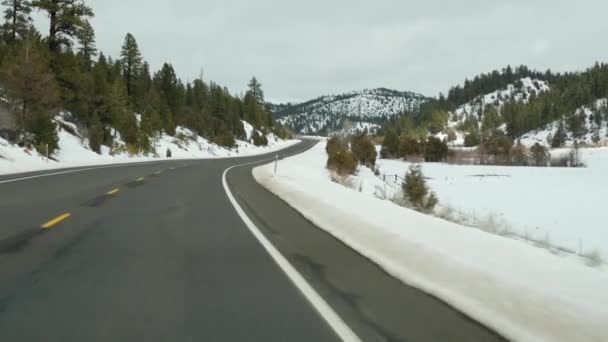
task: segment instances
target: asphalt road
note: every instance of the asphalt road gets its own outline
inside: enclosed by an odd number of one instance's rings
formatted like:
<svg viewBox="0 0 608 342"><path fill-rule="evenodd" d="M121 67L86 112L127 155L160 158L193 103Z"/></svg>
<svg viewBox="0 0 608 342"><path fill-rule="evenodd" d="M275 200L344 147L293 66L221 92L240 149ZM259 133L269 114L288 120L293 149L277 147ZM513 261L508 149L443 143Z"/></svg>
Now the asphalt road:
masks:
<svg viewBox="0 0 608 342"><path fill-rule="evenodd" d="M175 161L115 166L80 171L76 169L33 173L0 177L0 341L336 341L340 339L252 235L226 196L221 180L224 170L233 165L268 159L271 155L236 159ZM494 341L502 338L444 303L392 278L374 264L313 225L279 199L258 185L251 175L252 165L234 168L227 175L227 182L238 202L263 233L363 341ZM311 146L311 140L280 152L283 157L300 152Z"/></svg>

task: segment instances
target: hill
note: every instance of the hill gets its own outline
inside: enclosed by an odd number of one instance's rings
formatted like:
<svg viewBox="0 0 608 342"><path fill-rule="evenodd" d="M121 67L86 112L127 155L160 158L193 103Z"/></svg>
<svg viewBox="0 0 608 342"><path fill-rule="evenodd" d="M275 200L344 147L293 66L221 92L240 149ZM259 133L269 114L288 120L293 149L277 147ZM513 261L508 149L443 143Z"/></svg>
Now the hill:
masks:
<svg viewBox="0 0 608 342"><path fill-rule="evenodd" d="M395 117L407 111L415 111L419 109L420 105L429 99L423 95L411 92L380 88L369 90L357 91L339 95L331 95L323 96L302 103L292 104L293 103L273 105L273 110L278 122L299 133L310 135L326 135L331 132L344 130L349 132L367 129L373 132L377 131L388 119Z"/></svg>

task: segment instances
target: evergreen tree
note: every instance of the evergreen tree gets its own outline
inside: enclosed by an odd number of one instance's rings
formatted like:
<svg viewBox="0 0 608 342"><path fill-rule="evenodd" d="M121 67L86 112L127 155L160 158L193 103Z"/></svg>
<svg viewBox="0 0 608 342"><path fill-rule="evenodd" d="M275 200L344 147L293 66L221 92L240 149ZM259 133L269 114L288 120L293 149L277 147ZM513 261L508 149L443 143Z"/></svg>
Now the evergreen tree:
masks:
<svg viewBox="0 0 608 342"><path fill-rule="evenodd" d="M27 33L32 19L30 16L32 9L31 4L29 0L3 0L1 4L7 7L4 12L5 23L2 27L2 30L8 41L12 43L16 41L18 37L23 38Z"/></svg>
<svg viewBox="0 0 608 342"><path fill-rule="evenodd" d="M399 148L400 144L399 137L394 129L390 128L386 132L382 146L381 155L382 158L394 158L398 157L399 153Z"/></svg>
<svg viewBox="0 0 608 342"><path fill-rule="evenodd" d="M71 46L71 39L76 36L78 32L85 24L87 19L93 17L93 12L91 8L86 5L83 0L34 0L31 5L42 11L46 12L49 19L49 34L48 41L50 52L59 53L62 46Z"/></svg>
<svg viewBox="0 0 608 342"><path fill-rule="evenodd" d="M403 193L405 199L415 207L413 208L423 211L432 211L438 202L435 194L429 192L422 170L420 165L411 165L405 177L405 180L402 185Z"/></svg>
<svg viewBox="0 0 608 342"><path fill-rule="evenodd" d="M93 28L88 20L85 20L81 28L77 32L77 37L79 44L78 50L81 57L82 57L85 68L85 70L90 71L92 63L92 58L96 56L97 52L95 40L95 33Z"/></svg>
<svg viewBox="0 0 608 342"><path fill-rule="evenodd" d="M551 143L552 148L557 148L563 146L564 143L567 138L567 135L564 126L563 121L560 121L558 128L555 134Z"/></svg>
<svg viewBox="0 0 608 342"><path fill-rule="evenodd" d="M2 74L2 82L7 98L12 105L13 110L17 115L17 121L23 140L27 132L34 133L36 144L49 144L49 151L53 152L57 144L52 119L58 104L58 88L53 74L47 67L48 63L45 59L40 47L34 38L32 33L27 33L31 38L27 39L25 44L20 48L18 53L13 59L6 62Z"/></svg>
<svg viewBox="0 0 608 342"><path fill-rule="evenodd" d="M261 105L265 103L264 97L264 93L262 89L262 86L255 77L252 77L252 78L248 85L248 93L251 93L258 103L259 104Z"/></svg>
<svg viewBox="0 0 608 342"><path fill-rule="evenodd" d="M136 41L132 34L128 33L125 37L121 52L121 60L123 69L122 74L124 78L127 91L127 95L129 100L129 104L133 106L136 101L134 100L136 80L140 74L143 60Z"/></svg>

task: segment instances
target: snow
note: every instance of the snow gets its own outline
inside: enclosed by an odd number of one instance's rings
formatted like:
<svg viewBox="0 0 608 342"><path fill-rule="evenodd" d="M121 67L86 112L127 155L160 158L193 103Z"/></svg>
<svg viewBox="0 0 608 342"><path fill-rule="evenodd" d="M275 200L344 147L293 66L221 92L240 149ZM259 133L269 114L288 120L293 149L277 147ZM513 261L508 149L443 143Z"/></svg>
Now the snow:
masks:
<svg viewBox="0 0 608 342"><path fill-rule="evenodd" d="M546 81L528 78L521 78L517 85L511 84L505 88L480 96L468 103L459 107L453 114L450 127L455 127L464 122L467 116L472 115L477 116L481 108L485 108L486 105L494 105L500 108L510 100L527 102L532 94L538 95L542 93L550 91L550 87Z"/></svg>
<svg viewBox="0 0 608 342"><path fill-rule="evenodd" d="M587 164L587 168L545 168L465 165L451 165L439 163L422 163L423 174L429 178L427 184L437 195L441 204L465 215L483 220L492 217L496 220L508 225L509 229L521 236L525 236L576 252L583 254L598 250L604 257L608 257L608 234L604 209L608 184L608 148L590 148L581 150L583 163ZM404 176L410 164L399 160L378 160L378 166L382 174ZM553 151L556 155L562 151Z"/></svg>
<svg viewBox="0 0 608 342"><path fill-rule="evenodd" d="M440 298L512 340L533 341L605 341L608 334L608 293L606 289L608 274L604 267L592 268L585 265L577 258L553 254L524 242L465 227L407 209L369 194L370 190L384 192L384 184L367 169L361 169L357 183L351 188L332 182L325 168L326 158L324 143L320 143L306 153L281 161L275 177L271 164L254 169L254 177L263 185L283 199L315 224L372 260L398 279ZM559 169L566 174L579 171ZM600 160L602 156L590 157Z"/></svg>
<svg viewBox="0 0 608 342"><path fill-rule="evenodd" d="M90 150L87 139L73 134L60 127L58 128L59 148L49 161L34 150L27 150L0 138L0 174L5 174L71 167L94 165L141 162L165 159L167 149L171 149L173 159L196 159L219 158L248 156L267 153L282 149L300 142L296 140L283 141L272 134L267 135L269 144L265 147L255 146L249 142L237 140L237 147L231 150L212 143L186 128L182 127L177 127L175 137L163 134L155 140L155 148L157 155L141 155L131 156L125 152L121 152L111 155L108 146L102 146L102 153L98 154ZM67 114L63 112L54 119L67 127L78 135L78 127L66 119ZM252 128L248 123L244 122L246 130L251 134ZM116 141L122 142L118 133Z"/></svg>
<svg viewBox="0 0 608 342"><path fill-rule="evenodd" d="M517 86L512 84L503 89L478 97L470 102L459 107L451 116L448 122L448 128L455 131L457 139L449 143L450 146L464 146L464 133L459 129L468 116L474 116L478 118L480 109L490 104L497 106L500 110L506 102L511 100L527 102L533 93L537 95L542 93L549 92L551 88L547 82L542 80L527 78L521 78ZM573 137L572 132L568 132L565 144L567 147L573 145L575 140L584 144L604 146L608 145L608 123L604 122L601 127L597 127L591 118L595 111L589 106L583 106L576 111L576 114L585 114L585 126L587 133L582 136L577 138ZM529 147L537 143L549 147L551 142L549 138L553 137L557 131L559 126L559 121L554 121L540 129L529 132L521 136L519 140L524 145ZM599 99L592 106L599 109L608 99ZM499 130L506 131L506 127L504 124ZM478 120L480 128L483 120ZM571 113L562 113L565 115Z"/></svg>
<svg viewBox="0 0 608 342"><path fill-rule="evenodd" d="M585 114L585 128L587 132L581 137L575 138L571 132L567 132L567 137L565 143L566 146L572 146L575 141L589 145L608 145L608 122L604 121L600 128L592 119L594 112L589 106L584 106L576 111L576 115ZM559 121L554 121L541 129L526 133L521 138L522 144L529 146L533 145L536 143L546 146L550 146L551 142L550 138L554 137L559 128ZM594 107L599 108L604 105L607 99L600 99L594 103ZM594 137L597 139L594 142Z"/></svg>
<svg viewBox="0 0 608 342"><path fill-rule="evenodd" d="M329 132L340 131L344 133L352 133L358 131L362 131L366 128L370 131L377 131L384 120L401 114L406 111L415 111L427 98L421 95L409 92L402 92L380 88L353 92L340 95L328 95L300 104L292 104L276 105L275 110L278 114L286 110L294 113L277 120L282 124L304 134L317 134L324 130ZM351 121L353 126L345 130L342 125L345 120Z"/></svg>

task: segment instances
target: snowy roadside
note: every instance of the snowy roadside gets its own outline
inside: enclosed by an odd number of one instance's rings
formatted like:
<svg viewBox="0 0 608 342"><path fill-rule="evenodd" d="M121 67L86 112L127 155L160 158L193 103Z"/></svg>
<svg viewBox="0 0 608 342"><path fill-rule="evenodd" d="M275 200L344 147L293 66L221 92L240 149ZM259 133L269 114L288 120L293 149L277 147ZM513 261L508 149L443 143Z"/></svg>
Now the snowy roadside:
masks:
<svg viewBox="0 0 608 342"><path fill-rule="evenodd" d="M604 268L590 268L576 260L555 255L516 240L505 238L462 226L400 207L394 204L332 182L325 168L326 159L325 144L321 143L305 153L279 162L278 174L274 177L272 164L255 168L253 174L258 182L280 197L314 223L375 262L395 277L441 299L511 339L530 341L603 341L608 335L608 294L605 290L608 274Z"/></svg>
<svg viewBox="0 0 608 342"><path fill-rule="evenodd" d="M118 153L111 155L108 147L102 146L101 154L97 154L89 148L87 140L71 133L62 128L58 128L59 146L58 152L48 161L34 150L29 151L0 138L0 175L25 172L74 167L145 162L166 160L224 158L235 157L242 157L268 153L283 149L298 143L300 140L281 140L271 134L268 135L268 146L257 146L245 141L237 141L237 148L228 149L212 143L185 128L178 127L175 137L164 134L155 141L157 156L138 155L132 156L125 152ZM244 121L247 137L251 137L254 128ZM78 131L74 125L63 121L63 125L70 126L72 131ZM172 158L165 158L167 149L171 150Z"/></svg>

